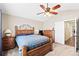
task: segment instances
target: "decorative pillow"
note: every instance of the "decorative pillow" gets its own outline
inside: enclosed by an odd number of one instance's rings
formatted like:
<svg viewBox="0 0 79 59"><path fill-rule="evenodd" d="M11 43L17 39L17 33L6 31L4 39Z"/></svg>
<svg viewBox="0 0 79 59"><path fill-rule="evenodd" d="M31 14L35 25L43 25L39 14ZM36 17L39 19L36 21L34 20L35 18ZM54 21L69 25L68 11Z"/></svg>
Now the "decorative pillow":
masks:
<svg viewBox="0 0 79 59"><path fill-rule="evenodd" d="M35 34L39 34L39 30L35 30L34 33Z"/></svg>

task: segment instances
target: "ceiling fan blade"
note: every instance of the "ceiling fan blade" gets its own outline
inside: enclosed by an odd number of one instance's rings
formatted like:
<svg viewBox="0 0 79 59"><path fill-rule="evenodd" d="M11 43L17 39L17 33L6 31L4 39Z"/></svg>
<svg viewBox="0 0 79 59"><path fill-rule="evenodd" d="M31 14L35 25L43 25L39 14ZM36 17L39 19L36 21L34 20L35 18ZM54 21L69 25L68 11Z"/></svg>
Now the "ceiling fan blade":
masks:
<svg viewBox="0 0 79 59"><path fill-rule="evenodd" d="M45 6L44 5L40 5L40 7L44 10L45 10Z"/></svg>
<svg viewBox="0 0 79 59"><path fill-rule="evenodd" d="M57 12L51 12L49 13L57 15L59 13Z"/></svg>
<svg viewBox="0 0 79 59"><path fill-rule="evenodd" d="M46 12L40 12L42 13L37 13L37 15L39 15L44 13Z"/></svg>
<svg viewBox="0 0 79 59"><path fill-rule="evenodd" d="M57 9L61 7L61 5L57 4L59 5L57 5L52 8L53 10Z"/></svg>

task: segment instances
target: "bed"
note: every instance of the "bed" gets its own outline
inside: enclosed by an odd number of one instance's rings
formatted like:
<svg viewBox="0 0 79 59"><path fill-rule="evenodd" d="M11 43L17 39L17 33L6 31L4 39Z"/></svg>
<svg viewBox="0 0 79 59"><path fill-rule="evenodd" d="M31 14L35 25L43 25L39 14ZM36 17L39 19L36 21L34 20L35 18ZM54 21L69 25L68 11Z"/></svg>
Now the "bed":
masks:
<svg viewBox="0 0 79 59"><path fill-rule="evenodd" d="M49 52L52 51L52 43L50 38L45 36L39 35L35 35L34 32L34 27L32 27L29 25L24 24L24 25L15 26L16 40L16 42L18 46L18 52L20 56L40 56L44 55Z"/></svg>

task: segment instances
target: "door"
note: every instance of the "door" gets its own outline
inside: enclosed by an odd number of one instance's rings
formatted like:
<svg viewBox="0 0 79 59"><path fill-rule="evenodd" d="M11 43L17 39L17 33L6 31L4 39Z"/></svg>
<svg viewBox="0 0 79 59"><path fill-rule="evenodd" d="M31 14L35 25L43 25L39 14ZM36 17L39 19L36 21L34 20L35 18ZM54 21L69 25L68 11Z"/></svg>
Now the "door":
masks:
<svg viewBox="0 0 79 59"><path fill-rule="evenodd" d="M76 26L77 29L76 34L76 49L78 52L79 48L79 19L77 19L76 24L77 28Z"/></svg>
<svg viewBox="0 0 79 59"><path fill-rule="evenodd" d="M70 21L65 21L64 23L65 27L64 25L65 31L65 44L70 46L75 47L75 20L68 20Z"/></svg>
<svg viewBox="0 0 79 59"><path fill-rule="evenodd" d="M2 25L1 14L1 10L0 12L0 55L2 55Z"/></svg>
<svg viewBox="0 0 79 59"><path fill-rule="evenodd" d="M56 22L55 25L55 42L59 43L64 44L64 21L58 21L60 22Z"/></svg>

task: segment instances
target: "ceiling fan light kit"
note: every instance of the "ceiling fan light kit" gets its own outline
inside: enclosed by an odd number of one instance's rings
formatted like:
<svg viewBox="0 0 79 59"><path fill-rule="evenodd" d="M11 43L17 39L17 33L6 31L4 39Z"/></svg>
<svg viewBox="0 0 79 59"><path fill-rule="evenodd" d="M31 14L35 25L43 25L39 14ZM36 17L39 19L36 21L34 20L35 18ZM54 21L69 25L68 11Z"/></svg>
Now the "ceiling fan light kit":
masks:
<svg viewBox="0 0 79 59"><path fill-rule="evenodd" d="M59 5L59 4L51 8L48 6L48 2L47 4L47 7L43 6L45 5L40 5L40 7L45 11L37 14L37 15L44 14L44 16L48 16L57 15L59 13L55 10L61 7L61 5Z"/></svg>
<svg viewBox="0 0 79 59"><path fill-rule="evenodd" d="M49 16L53 16L48 12L47 12L43 15Z"/></svg>

